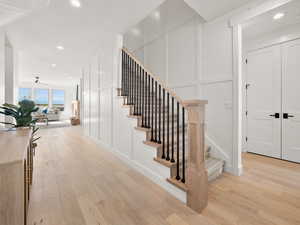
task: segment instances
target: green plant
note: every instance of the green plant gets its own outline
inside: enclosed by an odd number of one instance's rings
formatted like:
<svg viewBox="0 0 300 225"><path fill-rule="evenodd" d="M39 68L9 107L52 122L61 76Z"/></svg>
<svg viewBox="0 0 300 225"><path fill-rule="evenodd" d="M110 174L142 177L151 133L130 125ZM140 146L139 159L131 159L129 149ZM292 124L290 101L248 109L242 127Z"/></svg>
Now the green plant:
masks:
<svg viewBox="0 0 300 225"><path fill-rule="evenodd" d="M15 121L14 120L15 123L0 122L0 123L5 124L11 125L16 128L21 127L28 127L34 125L36 122L36 120L33 120L32 115L33 112L37 112L40 108L36 107L34 102L30 100L21 100L18 105L8 104L6 103L2 105L4 106L0 106L0 114L7 116L13 117Z"/></svg>

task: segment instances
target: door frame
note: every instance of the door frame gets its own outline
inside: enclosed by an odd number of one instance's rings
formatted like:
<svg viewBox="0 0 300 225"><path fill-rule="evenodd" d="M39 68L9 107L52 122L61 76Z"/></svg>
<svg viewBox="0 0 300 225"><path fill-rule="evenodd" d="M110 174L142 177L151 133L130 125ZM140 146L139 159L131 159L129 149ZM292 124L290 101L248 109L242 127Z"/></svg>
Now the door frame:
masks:
<svg viewBox="0 0 300 225"><path fill-rule="evenodd" d="M242 163L242 152L243 134L242 130L243 120L243 80L242 65L243 61L242 56L242 26L246 21L258 16L267 12L295 0L268 0L260 4L257 2L253 3L253 7L245 10L245 11L237 15L232 17L229 24L232 29L233 51L233 151L233 160L232 158L233 173L238 176L242 174L243 170Z"/></svg>

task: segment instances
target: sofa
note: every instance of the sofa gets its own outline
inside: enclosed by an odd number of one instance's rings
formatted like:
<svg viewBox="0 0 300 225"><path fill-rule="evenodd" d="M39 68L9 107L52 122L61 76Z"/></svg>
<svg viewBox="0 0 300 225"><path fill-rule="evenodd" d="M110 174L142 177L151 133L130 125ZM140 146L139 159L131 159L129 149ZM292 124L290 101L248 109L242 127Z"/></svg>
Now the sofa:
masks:
<svg viewBox="0 0 300 225"><path fill-rule="evenodd" d="M59 109L53 108L44 108L42 109L41 109L37 112L33 114L33 118L43 115L47 117L48 121L58 121L60 120L61 112Z"/></svg>

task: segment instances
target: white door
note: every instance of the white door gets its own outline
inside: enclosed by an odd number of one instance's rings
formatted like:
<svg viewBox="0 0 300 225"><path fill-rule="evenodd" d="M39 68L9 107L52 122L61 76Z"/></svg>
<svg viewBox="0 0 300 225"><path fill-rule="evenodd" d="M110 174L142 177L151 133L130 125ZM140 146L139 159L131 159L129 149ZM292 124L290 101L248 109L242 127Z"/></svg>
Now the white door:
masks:
<svg viewBox="0 0 300 225"><path fill-rule="evenodd" d="M284 116L282 122L282 158L289 161L300 162L300 39L292 42L287 43L282 46L282 59L283 57L282 66L282 103Z"/></svg>
<svg viewBox="0 0 300 225"><path fill-rule="evenodd" d="M247 62L247 82L249 85L247 92L247 109L248 113L247 118L247 139L248 137L247 148L248 152L251 152L277 158L281 158L281 117L280 119L281 111L281 59L280 46L275 46L248 53Z"/></svg>

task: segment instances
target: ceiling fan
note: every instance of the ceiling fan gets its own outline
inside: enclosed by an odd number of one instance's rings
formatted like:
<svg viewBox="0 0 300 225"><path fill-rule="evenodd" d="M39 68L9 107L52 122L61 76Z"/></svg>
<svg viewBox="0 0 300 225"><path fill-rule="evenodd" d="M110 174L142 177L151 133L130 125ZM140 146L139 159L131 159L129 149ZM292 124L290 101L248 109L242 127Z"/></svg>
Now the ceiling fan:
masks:
<svg viewBox="0 0 300 225"><path fill-rule="evenodd" d="M38 76L36 76L34 82L36 84L49 86L49 84L41 82L40 81L40 77Z"/></svg>

